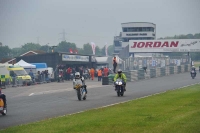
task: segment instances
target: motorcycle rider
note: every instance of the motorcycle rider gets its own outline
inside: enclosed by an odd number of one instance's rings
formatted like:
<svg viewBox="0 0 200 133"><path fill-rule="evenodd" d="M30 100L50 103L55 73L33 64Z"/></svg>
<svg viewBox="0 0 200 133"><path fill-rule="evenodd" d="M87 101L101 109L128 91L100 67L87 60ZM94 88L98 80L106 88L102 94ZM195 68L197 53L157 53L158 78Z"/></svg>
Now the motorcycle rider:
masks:
<svg viewBox="0 0 200 133"><path fill-rule="evenodd" d="M4 103L4 109L5 109L7 104L6 103L6 96L2 93L1 88L1 79L0 81L0 98L2 98Z"/></svg>
<svg viewBox="0 0 200 133"><path fill-rule="evenodd" d="M87 95L87 85L86 87L84 77L81 77L79 72L76 72L75 75L75 79L73 79L73 87L75 90L75 84L77 80L81 80L83 86L84 86L86 93Z"/></svg>
<svg viewBox="0 0 200 133"><path fill-rule="evenodd" d="M195 78L196 76L196 69L194 65L193 65L191 69L191 75L193 70L195 74Z"/></svg>
<svg viewBox="0 0 200 133"><path fill-rule="evenodd" d="M123 71L120 69L118 69L117 73L114 78L114 84L118 78L121 78L123 81L124 87L124 91L126 91L126 81L127 79L125 74L121 72ZM116 91L116 86L115 89Z"/></svg>

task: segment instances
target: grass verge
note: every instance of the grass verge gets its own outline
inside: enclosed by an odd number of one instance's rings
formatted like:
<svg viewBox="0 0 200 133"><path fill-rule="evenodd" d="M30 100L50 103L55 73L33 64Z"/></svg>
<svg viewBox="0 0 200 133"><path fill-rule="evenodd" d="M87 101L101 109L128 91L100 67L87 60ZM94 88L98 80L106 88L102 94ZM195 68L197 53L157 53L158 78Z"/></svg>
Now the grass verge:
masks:
<svg viewBox="0 0 200 133"><path fill-rule="evenodd" d="M11 127L4 130L0 130L1 133L64 133L77 132L82 133L86 132L87 133L142 133L195 133L200 132L200 85L199 84L185 88L169 91L165 93L155 95L121 104L116 105L109 107L99 109L95 109L87 111L82 113L60 117L42 121L19 126Z"/></svg>
<svg viewBox="0 0 200 133"><path fill-rule="evenodd" d="M197 68L199 68L200 64L200 62L194 62L194 66Z"/></svg>

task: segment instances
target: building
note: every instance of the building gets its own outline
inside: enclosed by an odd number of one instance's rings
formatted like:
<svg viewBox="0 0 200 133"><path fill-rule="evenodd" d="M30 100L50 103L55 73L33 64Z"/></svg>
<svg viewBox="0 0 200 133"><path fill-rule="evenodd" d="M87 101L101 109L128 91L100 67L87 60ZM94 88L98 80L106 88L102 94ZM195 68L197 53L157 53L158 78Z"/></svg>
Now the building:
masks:
<svg viewBox="0 0 200 133"><path fill-rule="evenodd" d="M120 24L122 25L122 31L121 35L122 41L122 48L126 47L129 43L129 40L152 40L156 39L156 25L152 23L146 22L127 22L129 23L124 23Z"/></svg>
<svg viewBox="0 0 200 133"><path fill-rule="evenodd" d="M129 40L152 40L156 39L156 25L154 23L146 22L129 22L127 23L123 23L121 24L122 28L122 31L119 36L115 36L114 39L114 54L119 54L120 59L121 58L129 56L132 54L134 55L134 53L127 53L127 51L129 51L127 46L129 45ZM144 55L146 56L148 55L147 54L139 53L140 55ZM122 54L124 55L120 55L120 53ZM148 54L149 55L153 55L152 54Z"/></svg>
<svg viewBox="0 0 200 133"><path fill-rule="evenodd" d="M114 53L117 54L122 50L122 43L121 32L119 36L114 36L114 44L113 42L114 46Z"/></svg>

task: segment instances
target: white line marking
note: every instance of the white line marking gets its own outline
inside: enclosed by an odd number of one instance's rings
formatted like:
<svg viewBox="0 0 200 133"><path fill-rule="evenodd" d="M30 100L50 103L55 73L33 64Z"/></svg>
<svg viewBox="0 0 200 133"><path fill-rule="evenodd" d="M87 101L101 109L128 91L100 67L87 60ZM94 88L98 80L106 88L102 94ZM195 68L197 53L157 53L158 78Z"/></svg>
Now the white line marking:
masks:
<svg viewBox="0 0 200 133"><path fill-rule="evenodd" d="M32 93L28 96L30 96L34 95L34 93Z"/></svg>

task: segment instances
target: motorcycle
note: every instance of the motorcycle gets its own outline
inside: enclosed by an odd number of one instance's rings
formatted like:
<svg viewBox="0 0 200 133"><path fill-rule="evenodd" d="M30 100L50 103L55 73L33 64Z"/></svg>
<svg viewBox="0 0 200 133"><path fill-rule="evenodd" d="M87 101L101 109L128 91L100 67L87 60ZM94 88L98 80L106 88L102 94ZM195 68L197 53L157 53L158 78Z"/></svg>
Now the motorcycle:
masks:
<svg viewBox="0 0 200 133"><path fill-rule="evenodd" d="M70 80L73 80L74 78L74 74L72 72L70 75Z"/></svg>
<svg viewBox="0 0 200 133"><path fill-rule="evenodd" d="M57 82L62 82L60 81L64 82L64 81L63 77L60 73L57 78Z"/></svg>
<svg viewBox="0 0 200 133"><path fill-rule="evenodd" d="M193 80L196 76L196 73L193 69L191 72L191 76Z"/></svg>
<svg viewBox="0 0 200 133"><path fill-rule="evenodd" d="M85 85L82 85L82 81L80 80L76 81L74 82L76 82L74 88L76 89L77 95L79 101L84 100L86 100L87 95L86 94Z"/></svg>
<svg viewBox="0 0 200 133"><path fill-rule="evenodd" d="M7 107L5 110L4 105L3 99L0 98L0 112L2 115L6 115L7 113Z"/></svg>
<svg viewBox="0 0 200 133"><path fill-rule="evenodd" d="M83 73L84 80L85 79L90 79L90 75L87 73Z"/></svg>
<svg viewBox="0 0 200 133"><path fill-rule="evenodd" d="M115 85L117 93L118 98L119 96L123 96L124 94L124 85L122 79L121 80L120 78L116 80Z"/></svg>

